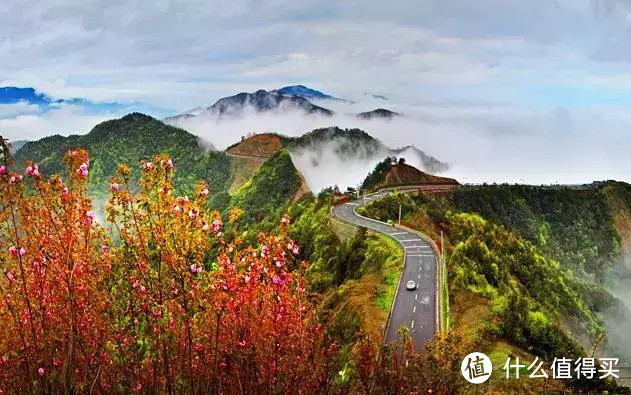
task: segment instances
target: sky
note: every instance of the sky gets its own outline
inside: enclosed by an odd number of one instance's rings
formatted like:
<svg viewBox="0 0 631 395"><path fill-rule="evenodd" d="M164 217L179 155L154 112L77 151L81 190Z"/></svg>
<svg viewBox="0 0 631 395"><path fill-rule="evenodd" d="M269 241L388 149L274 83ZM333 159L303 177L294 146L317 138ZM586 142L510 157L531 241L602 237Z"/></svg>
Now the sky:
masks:
<svg viewBox="0 0 631 395"><path fill-rule="evenodd" d="M631 181L631 159L628 153L631 95L631 3L620 0L392 0L299 1L291 0L158 1L46 0L34 2L3 0L0 5L0 85L33 88L50 102L33 104L28 99L0 102L0 133L12 139L34 139L50 134L87 133L97 122L137 110L160 118L210 104L222 97L240 92L276 88L292 84L304 84L333 95L365 103L364 111L375 105L368 96L376 93L387 97L389 102L378 104L407 114L403 121L362 126L391 146L414 144L438 158L453 164L450 174L468 182L505 181L537 183L578 182L612 178ZM232 125L199 132L221 148L226 134L239 135L244 133ZM306 132L314 123L285 119L265 126L293 130L288 134ZM249 128L257 126L255 120L241 124ZM338 121L346 126L353 126L347 118Z"/></svg>

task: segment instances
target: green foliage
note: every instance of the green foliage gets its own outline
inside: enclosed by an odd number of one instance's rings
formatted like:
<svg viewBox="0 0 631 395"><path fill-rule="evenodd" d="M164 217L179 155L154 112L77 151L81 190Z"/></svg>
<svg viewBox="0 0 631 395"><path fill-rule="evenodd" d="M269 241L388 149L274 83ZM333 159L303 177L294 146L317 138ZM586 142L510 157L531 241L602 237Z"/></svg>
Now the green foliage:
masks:
<svg viewBox="0 0 631 395"><path fill-rule="evenodd" d="M375 189L383 180L385 176L390 170L395 159L396 158L388 157L383 160L376 165L372 172L370 172L361 185L360 190L365 191L370 191Z"/></svg>
<svg viewBox="0 0 631 395"><path fill-rule="evenodd" d="M402 215L408 214L417 210L418 206L414 201L410 195L401 193L391 193L380 199L374 201L364 206L359 207L357 211L361 215L380 220L380 221L397 220L399 212L399 205L401 205Z"/></svg>
<svg viewBox="0 0 631 395"><path fill-rule="evenodd" d="M75 135L64 137L58 135L25 144L15 155L16 164L20 165L25 161L30 160L38 163L41 171L47 174L64 173L63 156L70 149L85 148L90 154L89 188L93 194L102 195L106 192L109 177L114 173L119 163L129 164L132 170L133 180L137 180L140 170L138 164L143 160L150 160L155 154L166 153L172 158L178 171L174 184L179 191L189 193L193 191L196 182L201 179L207 180L212 194L226 190L230 174L229 158L222 152L206 152L199 146L197 137L181 129L167 125L151 117L136 112L122 118L108 121L99 124L86 135Z"/></svg>
<svg viewBox="0 0 631 395"><path fill-rule="evenodd" d="M558 319L560 314L577 317L580 322L584 322L594 335L603 331L600 323L580 296L579 284L571 273L562 270L557 262L541 255L535 246L505 229L474 214L461 213L448 215L448 235L456 245L449 262L451 269L451 283L457 286L491 298L496 303L495 312L500 318L499 334L508 338L520 347L531 347L536 354L549 358L559 355L581 355L582 351L578 345L553 323L553 319ZM496 299L498 294L503 298Z"/></svg>
<svg viewBox="0 0 631 395"><path fill-rule="evenodd" d="M485 218L505 226L533 243L545 253L576 273L592 276L600 283L604 282L606 273L615 263L618 252L619 239L613 225L610 207L598 189L579 190L568 188L557 188L514 185L489 185L472 188L460 188L454 191L452 196L453 204L457 210L467 212L477 212Z"/></svg>
<svg viewBox="0 0 631 395"><path fill-rule="evenodd" d="M247 183L240 188L231 200L230 206L239 208L244 211L243 224L248 225L265 221L269 222L273 227L278 222L287 209L292 198L296 195L301 184L301 180L289 154L286 150L281 150L265 162Z"/></svg>

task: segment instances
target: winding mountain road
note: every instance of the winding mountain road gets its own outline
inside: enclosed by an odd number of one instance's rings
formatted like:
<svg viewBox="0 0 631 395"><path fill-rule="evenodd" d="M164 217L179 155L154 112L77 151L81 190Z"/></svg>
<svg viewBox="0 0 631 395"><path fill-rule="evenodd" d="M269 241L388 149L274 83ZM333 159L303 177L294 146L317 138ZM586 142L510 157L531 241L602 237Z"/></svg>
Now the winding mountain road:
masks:
<svg viewBox="0 0 631 395"><path fill-rule="evenodd" d="M364 217L356 213L357 208L370 202L382 198L390 191L381 191L360 199L336 206L331 210L334 216L348 223L382 233L394 239L401 244L404 250L404 256L405 265L400 278L392 309L386 330L385 341L391 343L398 340L398 329L405 324L410 330L410 335L414 341L417 350L421 350L424 342L431 339L437 331L437 294L437 271L438 259L431 245L417 234L389 225L385 223ZM407 281L413 281L418 285L414 291L406 289Z"/></svg>

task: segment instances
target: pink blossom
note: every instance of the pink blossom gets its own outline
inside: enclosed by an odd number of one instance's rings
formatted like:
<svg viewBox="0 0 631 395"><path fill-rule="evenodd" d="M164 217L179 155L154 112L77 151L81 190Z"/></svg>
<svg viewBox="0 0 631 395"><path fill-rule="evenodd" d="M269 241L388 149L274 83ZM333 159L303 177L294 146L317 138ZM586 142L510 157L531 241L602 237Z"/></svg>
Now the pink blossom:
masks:
<svg viewBox="0 0 631 395"><path fill-rule="evenodd" d="M168 159L166 163L166 167L169 169L171 169L175 166L173 166L173 161L170 159Z"/></svg>
<svg viewBox="0 0 631 395"><path fill-rule="evenodd" d="M269 248L265 245L263 245L261 251L261 257L267 257L269 253Z"/></svg>
<svg viewBox="0 0 631 395"><path fill-rule="evenodd" d="M272 278L272 282L275 284L281 285L285 283L284 282L281 278L275 276Z"/></svg>
<svg viewBox="0 0 631 395"><path fill-rule="evenodd" d="M145 170L149 171L153 169L153 163L151 162L146 162L144 166Z"/></svg>
<svg viewBox="0 0 631 395"><path fill-rule="evenodd" d="M278 260L276 261L275 262L277 267L281 267L283 266L283 262L282 262Z"/></svg>
<svg viewBox="0 0 631 395"><path fill-rule="evenodd" d="M57 358L53 358L53 365L57 367L61 365L61 361Z"/></svg>
<svg viewBox="0 0 631 395"><path fill-rule="evenodd" d="M88 169L89 165L85 162L81 164L77 171L77 173L81 176L85 178L87 178L89 171L88 173Z"/></svg>
<svg viewBox="0 0 631 395"><path fill-rule="evenodd" d="M190 266L190 270L193 274L197 273L197 269L195 265L193 264L191 265Z"/></svg>
<svg viewBox="0 0 631 395"><path fill-rule="evenodd" d="M137 288L140 284L139 280L136 278L135 277L132 281L132 286L133 288Z"/></svg>
<svg viewBox="0 0 631 395"><path fill-rule="evenodd" d="M101 245L101 252L104 254L108 252L109 250L109 248L105 245Z"/></svg>
<svg viewBox="0 0 631 395"><path fill-rule="evenodd" d="M68 195L69 191L67 187L64 187L61 192L63 196L64 195Z"/></svg>
<svg viewBox="0 0 631 395"><path fill-rule="evenodd" d="M94 216L94 212L90 210L89 210L85 212L85 217L84 221L82 221L84 225L91 225L93 221Z"/></svg>
<svg viewBox="0 0 631 395"><path fill-rule="evenodd" d="M39 270L40 265L39 261L34 261L33 263L33 267L35 270Z"/></svg>
<svg viewBox="0 0 631 395"><path fill-rule="evenodd" d="M181 209L179 205L174 205L173 210L173 212L178 213L182 210Z"/></svg>
<svg viewBox="0 0 631 395"><path fill-rule="evenodd" d="M285 216L284 216L281 221L281 223L286 225L289 224L289 218Z"/></svg>
<svg viewBox="0 0 631 395"><path fill-rule="evenodd" d="M5 165L1 165L0 168L0 175L5 174L6 172L6 167Z"/></svg>
<svg viewBox="0 0 631 395"><path fill-rule="evenodd" d="M13 246L10 246L8 250L11 255L16 256L17 256L18 251L17 247L12 245Z"/></svg>
<svg viewBox="0 0 631 395"><path fill-rule="evenodd" d="M120 189L120 188L119 184L116 183L112 183L110 186L111 190L114 191L119 191Z"/></svg>
<svg viewBox="0 0 631 395"><path fill-rule="evenodd" d="M30 175L32 175L33 171L33 167L32 166L28 166L26 169L26 173Z"/></svg>
<svg viewBox="0 0 631 395"><path fill-rule="evenodd" d="M242 340L238 342L238 345L243 348L244 346L245 348L246 344L245 340Z"/></svg>
<svg viewBox="0 0 631 395"><path fill-rule="evenodd" d="M194 210L190 210L188 214L191 219L195 218L197 214Z"/></svg>
<svg viewBox="0 0 631 395"><path fill-rule="evenodd" d="M8 279L10 284L12 284L14 282L15 278L12 272L8 272L6 275L7 279Z"/></svg>
<svg viewBox="0 0 631 395"><path fill-rule="evenodd" d="M39 377L40 376L44 376L45 372L45 371L41 366L38 370Z"/></svg>
<svg viewBox="0 0 631 395"><path fill-rule="evenodd" d="M293 253L296 255L300 254L299 253L299 249L300 248L296 247L293 249Z"/></svg>
<svg viewBox="0 0 631 395"><path fill-rule="evenodd" d="M204 224L202 227L202 229L204 232L208 232L210 230L210 226L208 224Z"/></svg>
<svg viewBox="0 0 631 395"><path fill-rule="evenodd" d="M199 193L203 196L207 196L209 194L209 190L206 188L204 189Z"/></svg>

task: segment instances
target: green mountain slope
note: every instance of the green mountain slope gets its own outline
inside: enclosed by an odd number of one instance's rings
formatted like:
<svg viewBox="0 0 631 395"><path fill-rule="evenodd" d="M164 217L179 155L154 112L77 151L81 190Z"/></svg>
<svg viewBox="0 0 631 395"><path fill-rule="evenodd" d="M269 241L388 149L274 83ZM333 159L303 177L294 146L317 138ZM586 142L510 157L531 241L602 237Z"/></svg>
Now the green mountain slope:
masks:
<svg viewBox="0 0 631 395"><path fill-rule="evenodd" d="M539 356L548 362L559 355L587 355L597 345L603 356L622 357L629 354L622 349L625 341L610 331L609 321L619 323L627 310L622 300L612 294L610 282L613 276L620 277L622 257L620 244L628 246L631 212L631 186L621 183L600 183L580 188L546 187L511 185L486 185L474 187L459 187L450 192L434 195L420 194L414 195L392 194L360 210L361 214L382 220L397 218L400 203L403 214L402 223L421 230L438 241L442 230L445 236L453 327L477 341L480 349L504 364L507 355L522 353L529 358Z"/></svg>
<svg viewBox="0 0 631 395"><path fill-rule="evenodd" d="M246 184L239 189L232 198L230 203L231 207L238 207L244 211L244 222L248 224L256 223L266 220L275 224L286 211L291 201L300 189L302 181L298 172L293 163L289 154L286 150L281 150L264 163Z"/></svg>
<svg viewBox="0 0 631 395"><path fill-rule="evenodd" d="M132 113L121 118L100 123L86 135L62 137L58 135L25 144L15 155L15 161L20 166L25 161L30 160L38 163L42 172L50 174L63 172L63 156L68 150L76 148L86 148L91 157L89 181L93 192L100 193L106 189L107 180L114 172L119 163L126 163L130 165L136 177L138 170L138 163L142 160L150 160L155 154L166 153L170 155L178 169L176 182L176 187L183 190L191 190L195 182L200 179L205 179L210 185L212 192L224 191L230 176L230 163L227 156L220 152L206 152L199 146L197 137L181 129L167 125L151 117L137 113Z"/></svg>

